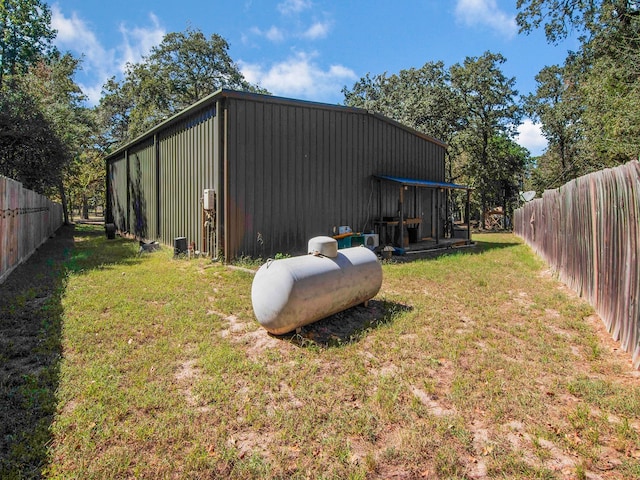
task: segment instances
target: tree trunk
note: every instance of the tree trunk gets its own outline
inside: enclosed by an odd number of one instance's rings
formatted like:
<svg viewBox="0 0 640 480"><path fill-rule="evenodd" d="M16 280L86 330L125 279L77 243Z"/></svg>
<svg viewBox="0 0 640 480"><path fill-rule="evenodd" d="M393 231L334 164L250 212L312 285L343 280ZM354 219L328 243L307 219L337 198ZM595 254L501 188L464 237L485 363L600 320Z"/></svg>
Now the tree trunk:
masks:
<svg viewBox="0 0 640 480"><path fill-rule="evenodd" d="M88 200L86 195L82 195L82 213L81 218L85 220L89 220L89 209Z"/></svg>
<svg viewBox="0 0 640 480"><path fill-rule="evenodd" d="M507 187L505 186L503 190L503 203L502 208L503 206L503 211L502 226L503 230L506 230L508 226L507 221Z"/></svg>
<svg viewBox="0 0 640 480"><path fill-rule="evenodd" d="M69 215L67 201L65 192L64 187L62 182L60 182L58 186L58 188L62 205L63 209L63 213L64 223L65 225L69 225Z"/></svg>

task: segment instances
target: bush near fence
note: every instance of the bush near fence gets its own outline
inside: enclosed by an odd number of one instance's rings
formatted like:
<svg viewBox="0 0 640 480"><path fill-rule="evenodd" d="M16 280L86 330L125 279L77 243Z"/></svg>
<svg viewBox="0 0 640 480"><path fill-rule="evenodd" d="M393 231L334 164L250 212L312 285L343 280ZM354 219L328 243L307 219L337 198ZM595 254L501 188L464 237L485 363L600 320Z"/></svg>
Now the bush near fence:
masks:
<svg viewBox="0 0 640 480"><path fill-rule="evenodd" d="M23 188L21 183L0 175L0 283L2 283L17 266L28 259L63 223L63 216L62 205L51 201L46 197L28 189Z"/></svg>
<svg viewBox="0 0 640 480"><path fill-rule="evenodd" d="M593 173L576 179L555 190L545 191L541 199L534 200L517 209L514 216L514 232L525 240L558 274L561 280L590 302L603 321L615 340L620 341L622 348L631 353L634 367L640 369L640 323L638 303L640 298L640 265L638 261L640 206L640 165L636 160L622 166Z"/></svg>

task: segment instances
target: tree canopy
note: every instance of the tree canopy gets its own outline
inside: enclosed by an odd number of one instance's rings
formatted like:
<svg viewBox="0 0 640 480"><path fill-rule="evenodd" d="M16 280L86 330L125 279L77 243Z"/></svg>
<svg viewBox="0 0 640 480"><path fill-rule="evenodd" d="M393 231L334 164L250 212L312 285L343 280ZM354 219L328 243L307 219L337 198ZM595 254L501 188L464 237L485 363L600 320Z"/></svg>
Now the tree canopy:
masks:
<svg viewBox="0 0 640 480"><path fill-rule="evenodd" d="M499 203L507 204L526 178L538 190L558 186L574 177L600 168L620 164L640 155L640 0L517 0L517 23L524 34L543 27L548 41L554 44L577 32L581 48L569 54L563 65L548 65L536 75L536 91L519 99L514 80L501 71L506 59L498 53L488 52L447 68L441 61L427 61L422 67L405 69L397 73L366 74L350 88L343 88L344 104L376 111L448 144L446 163L447 180L473 185L483 208ZM192 28L167 34L139 63L129 64L122 79L114 77L106 81L98 108L86 108L85 97L73 79L81 60L55 50L50 8L41 0L5 0L0 3L0 174L11 176L38 191L56 190L63 200L67 190L72 198L86 200L102 187L100 157L118 144L131 140L154 125L221 88L268 93L258 86L248 83L229 54L229 43L216 33L207 37L201 30ZM514 135L524 113L539 123L550 145L544 155L531 162L527 152L514 142Z"/></svg>
<svg viewBox="0 0 640 480"><path fill-rule="evenodd" d="M48 5L39 0L3 0L0 4L0 90L2 87L6 77L18 73L25 73L28 67L37 62L43 54L48 53L51 49L51 43L57 33L51 27L51 14Z"/></svg>
<svg viewBox="0 0 640 480"><path fill-rule="evenodd" d="M365 75L351 89L344 87L345 104L379 112L417 130L444 141L449 145L446 160L447 180L468 183L476 188L476 196L484 208L510 203L516 195L528 161L528 153L511 139L520 121L521 113L514 87L515 79L505 77L500 66L507 60L501 55L488 52L479 57L467 57L462 64L456 64L447 69L442 62L429 62L419 69L402 70L397 74Z"/></svg>
<svg viewBox="0 0 640 480"><path fill-rule="evenodd" d="M50 25L50 13L47 5L37 0L4 0L0 6L0 172L22 182L26 187L41 191L60 186L63 166L68 160L70 149L61 135L68 131L59 123L66 121L55 110L80 91L71 79L78 63L67 55L63 56L50 47L55 34Z"/></svg>
<svg viewBox="0 0 640 480"><path fill-rule="evenodd" d="M107 145L112 145L132 139L166 118L178 112L221 88L267 93L264 90L247 82L235 63L228 54L229 43L216 33L207 38L200 30L189 28L184 32L170 33L166 35L158 46L152 48L150 54L139 63L128 65L124 78L120 83L114 77L105 84L100 105L100 114L106 134Z"/></svg>
<svg viewBox="0 0 640 480"><path fill-rule="evenodd" d="M0 6L0 173L20 181L27 188L59 197L66 208L65 189L71 165L79 159L80 154L95 137L95 126L90 109L84 106L85 96L73 79L80 62L70 54L62 54L50 45L56 33L51 27L51 14L48 6L39 0L3 0ZM65 219L68 213L65 207Z"/></svg>
<svg viewBox="0 0 640 480"><path fill-rule="evenodd" d="M25 74L12 78L11 87L0 90L0 173L22 182L25 187L44 193L54 193L63 200L65 196L64 182L70 167L78 159L81 152L91 144L91 139L95 137L95 124L91 110L83 105L84 97L79 88L72 79L79 61L68 54L62 55L56 52L47 58L42 57L39 62L30 67Z"/></svg>
<svg viewBox="0 0 640 480"><path fill-rule="evenodd" d="M547 66L536 77L538 84L536 92L525 99L528 113L541 121L543 133L549 141L549 149L539 163L541 171L536 172L539 183L533 186L539 189L554 187L579 175L637 158L640 151L640 2L636 0L593 0L588 2L571 0L519 0L517 21L522 32L528 33L537 28L544 28L548 42L556 43L574 31L580 34L580 50L570 53L562 66Z"/></svg>
<svg viewBox="0 0 640 480"><path fill-rule="evenodd" d="M357 81L351 89L345 87L342 91L345 97L344 103L347 105L375 111L433 137L448 142L459 127L461 115L459 108L460 104L453 98L450 86L450 76L443 62L428 62L419 69L413 68L402 70L397 74L389 75L385 73L373 76L369 74Z"/></svg>
<svg viewBox="0 0 640 480"><path fill-rule="evenodd" d="M185 32L169 33L140 63L129 64L122 80L111 78L104 86L103 97L98 108L92 109L85 106L86 98L73 79L81 61L68 53L62 54L50 45L56 33L51 27L51 14L48 6L40 0L4 0L0 6L0 173L20 181L28 188L57 196L67 207L67 194L74 204L81 201L85 215L88 202L96 199L103 187L104 166L101 159L112 145L131 139L161 121L221 88L266 92L246 81L228 53L227 40L216 34L206 37L200 30L188 28Z"/></svg>
<svg viewBox="0 0 640 480"><path fill-rule="evenodd" d="M567 0L517 0L517 7L519 11L516 20L521 32L528 33L542 26L544 28L546 37L549 42L556 43L565 38L573 29L583 35L582 42L588 42L591 37L614 30L623 30L632 25L640 13L640 0L591 0L587 1Z"/></svg>

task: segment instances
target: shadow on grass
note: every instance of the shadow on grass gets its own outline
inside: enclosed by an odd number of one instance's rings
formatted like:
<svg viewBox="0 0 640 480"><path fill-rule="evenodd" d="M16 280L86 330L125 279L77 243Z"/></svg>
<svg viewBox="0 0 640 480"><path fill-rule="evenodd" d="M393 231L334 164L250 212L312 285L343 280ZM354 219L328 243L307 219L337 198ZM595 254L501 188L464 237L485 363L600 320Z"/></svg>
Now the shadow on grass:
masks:
<svg viewBox="0 0 640 480"><path fill-rule="evenodd" d="M52 440L51 427L57 407L56 392L59 384L60 362L62 356L63 298L69 274L80 274L93 268L104 268L116 263L136 263L135 245L125 240L107 240L100 226L68 226L62 227L23 264L14 270L0 287L0 479L41 478L46 475L48 448Z"/></svg>
<svg viewBox="0 0 640 480"><path fill-rule="evenodd" d="M476 251L481 252L489 250L515 247L524 244L521 239L511 232L483 232L474 234L473 238L476 244Z"/></svg>
<svg viewBox="0 0 640 480"><path fill-rule="evenodd" d="M325 348L341 346L359 341L365 336L367 332L393 322L398 315L412 310L412 307L398 303L382 300L369 300L367 307L362 304L348 309L308 325L301 327L299 331L273 337L289 341L301 347L308 347L315 346Z"/></svg>
<svg viewBox="0 0 640 480"><path fill-rule="evenodd" d="M75 229L75 235L77 242L73 254L66 263L67 270L74 274L80 274L95 269L109 269L116 265L138 265L141 261L136 252L137 242L119 237L107 241L103 226L87 224L76 224Z"/></svg>
<svg viewBox="0 0 640 480"><path fill-rule="evenodd" d="M386 263L402 263L411 262L417 260L434 259L449 255L474 255L481 254L488 251L515 247L524 244L519 238L508 232L485 232L472 235L473 244L469 245L453 247L453 246L424 251L410 251L406 255L394 256L389 260L383 261Z"/></svg>

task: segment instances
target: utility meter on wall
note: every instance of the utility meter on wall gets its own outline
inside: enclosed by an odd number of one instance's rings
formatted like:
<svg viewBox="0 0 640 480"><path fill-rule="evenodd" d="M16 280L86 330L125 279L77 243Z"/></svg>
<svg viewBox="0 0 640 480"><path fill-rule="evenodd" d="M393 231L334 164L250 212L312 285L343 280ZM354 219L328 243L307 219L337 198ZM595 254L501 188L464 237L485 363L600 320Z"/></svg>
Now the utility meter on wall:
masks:
<svg viewBox="0 0 640 480"><path fill-rule="evenodd" d="M215 210L215 190L213 189L206 189L204 190L203 199L203 206L204 210Z"/></svg>

